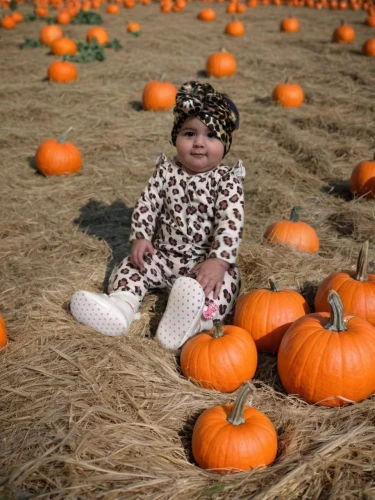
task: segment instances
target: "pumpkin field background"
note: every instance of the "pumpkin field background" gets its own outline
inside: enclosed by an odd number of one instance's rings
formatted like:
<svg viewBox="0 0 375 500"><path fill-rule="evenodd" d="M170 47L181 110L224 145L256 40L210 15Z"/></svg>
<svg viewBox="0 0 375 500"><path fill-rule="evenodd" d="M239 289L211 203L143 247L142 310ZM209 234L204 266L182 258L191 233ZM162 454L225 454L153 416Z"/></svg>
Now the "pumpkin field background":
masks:
<svg viewBox="0 0 375 500"><path fill-rule="evenodd" d="M69 312L69 299L76 290L104 291L110 270L129 250L129 228L132 209L154 168L157 151L175 154L169 141L173 113L143 111L141 103L142 91L148 81L165 79L177 86L197 78L230 95L241 113L240 129L235 133L228 163L242 159L246 168L245 191L246 207L245 232L239 259L243 292L267 286L272 275L280 286L300 291L312 307L317 286L331 271L354 268L361 244L369 239L369 272L375 273L375 201L352 197L349 188L350 173L360 161L373 159L375 140L375 58L360 54L363 43L375 35L375 29L364 25L367 12L261 5L235 17L245 23L245 37L228 37L223 31L231 18L224 3L208 3L218 14L215 22L201 22L196 14L208 4L192 0L181 13L162 14L158 3L120 10L118 15L106 15L104 2L99 12L110 39L116 38L123 48L106 50L106 60L77 64L78 80L64 85L46 80L48 64L60 58L50 55L48 47L19 48L25 38L37 39L44 20L18 24L14 30L0 29L1 158L0 175L0 310L7 326L8 344L0 353L0 413L2 425L0 440L0 499L96 499L249 498L260 499L375 498L374 458L375 428L375 395L357 404L336 408L313 406L284 391L278 376L275 356L260 354L251 397L252 405L270 417L279 435L278 459L270 467L223 476L197 467L191 453L191 433L197 417L205 408L234 401L236 396L198 387L181 375L178 358L161 348L153 338L167 300L167 293L149 294L128 334L118 338L105 337L76 322ZM84 167L74 176L41 176L35 169L35 151L46 138L57 137L72 126L68 140L79 147ZM268 224L289 217L292 206L301 206L300 219L312 225L319 235L320 251L310 255L285 247L266 245L261 238ZM231 78L209 78L204 70L208 55L224 48L237 59L237 71ZM304 89L305 103L298 109L276 106L271 98L274 87L289 78ZM342 19L353 27L357 36L352 44L333 44L330 37ZM64 35L83 42L90 25L63 25ZM281 33L280 21L291 14L300 20L299 33ZM140 22L142 33L136 38L125 30L129 21ZM26 15L34 10L32 4L20 4L18 9Z"/></svg>

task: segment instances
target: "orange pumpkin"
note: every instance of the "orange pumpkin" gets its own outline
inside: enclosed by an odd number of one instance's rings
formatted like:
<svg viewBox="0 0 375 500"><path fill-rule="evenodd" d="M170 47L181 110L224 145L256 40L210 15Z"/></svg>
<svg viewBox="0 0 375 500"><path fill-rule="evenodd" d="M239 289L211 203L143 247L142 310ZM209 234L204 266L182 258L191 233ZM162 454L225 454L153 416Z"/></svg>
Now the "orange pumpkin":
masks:
<svg viewBox="0 0 375 500"><path fill-rule="evenodd" d="M127 28L127 32L131 33L134 35L139 35L141 32L141 27L139 23L131 22L133 23L128 23Z"/></svg>
<svg viewBox="0 0 375 500"><path fill-rule="evenodd" d="M350 180L350 190L353 195L360 196L369 199L375 198L375 155L373 161L366 160L362 161L353 169Z"/></svg>
<svg viewBox="0 0 375 500"><path fill-rule="evenodd" d="M367 274L368 250L368 241L365 241L358 255L356 270L344 270L332 273L322 281L318 288L315 299L315 310L318 312L329 311L328 296L330 290L334 290L339 294L343 304L344 309L350 313L365 319L375 327L375 274Z"/></svg>
<svg viewBox="0 0 375 500"><path fill-rule="evenodd" d="M246 12L246 5L244 3L240 2L238 2L236 6L236 13L238 14L242 14Z"/></svg>
<svg viewBox="0 0 375 500"><path fill-rule="evenodd" d="M0 314L0 349L1 349L6 346L7 342L7 333L5 323L3 318Z"/></svg>
<svg viewBox="0 0 375 500"><path fill-rule="evenodd" d="M170 108L175 105L175 101L177 92L177 88L173 84L169 82L161 82L153 80L153 81L148 82L144 88L142 96L142 105L144 110L152 111L156 111L165 110Z"/></svg>
<svg viewBox="0 0 375 500"><path fill-rule="evenodd" d="M59 140L53 139L48 139L39 146L37 150L35 160L38 171L45 175L70 175L74 174L82 168L82 159L79 150L71 143L66 141L67 136L72 129L71 126L60 138Z"/></svg>
<svg viewBox="0 0 375 500"><path fill-rule="evenodd" d="M95 26L88 31L86 38L87 42L90 42L94 37L98 43L98 44L103 45L104 45L109 41L109 37L107 31L103 28L99 26Z"/></svg>
<svg viewBox="0 0 375 500"><path fill-rule="evenodd" d="M345 24L343 20L340 26L334 30L332 38L332 42L337 43L352 43L355 39L355 33L354 29L350 26Z"/></svg>
<svg viewBox="0 0 375 500"><path fill-rule="evenodd" d="M277 85L273 91L272 96L273 101L280 105L284 107L291 107L295 108L301 106L304 100L304 93L301 87L297 83L285 82Z"/></svg>
<svg viewBox="0 0 375 500"><path fill-rule="evenodd" d="M329 294L330 313L321 312L309 314L294 322L283 337L278 354L278 370L281 381L285 389L290 393L300 395L307 403L333 407L360 401L370 396L375 390L375 328L363 318L344 313L339 295L333 289Z"/></svg>
<svg viewBox="0 0 375 500"><path fill-rule="evenodd" d="M63 25L67 25L70 23L72 16L70 13L67 9L63 9L57 14L56 18L56 22L59 24Z"/></svg>
<svg viewBox="0 0 375 500"><path fill-rule="evenodd" d="M319 240L316 231L308 224L299 220L300 207L293 207L290 215L290 219L278 221L270 225L266 230L264 234L264 239L270 244L288 245L298 250L310 253L316 253L319 249Z"/></svg>
<svg viewBox="0 0 375 500"><path fill-rule="evenodd" d="M24 18L21 12L17 11L13 11L11 15L12 19L14 20L16 24L21 23L24 19Z"/></svg>
<svg viewBox="0 0 375 500"><path fill-rule="evenodd" d="M215 21L216 19L216 11L210 8L206 8L208 9L204 9L198 13L198 19L203 21L208 22Z"/></svg>
<svg viewBox="0 0 375 500"><path fill-rule="evenodd" d="M52 81L59 83L67 83L71 81L75 81L77 79L78 73L76 68L72 62L66 61L56 61L51 63L47 71L47 78Z"/></svg>
<svg viewBox="0 0 375 500"><path fill-rule="evenodd" d="M227 24L225 29L225 33L231 36L243 36L245 33L245 29L244 24L240 21L234 20L232 21L231 21Z"/></svg>
<svg viewBox="0 0 375 500"><path fill-rule="evenodd" d="M51 49L51 53L55 55L63 55L68 54L74 56L77 52L77 44L71 39L62 37L53 41L50 47Z"/></svg>
<svg viewBox="0 0 375 500"><path fill-rule="evenodd" d="M232 54L223 50L224 51L214 53L209 56L206 63L206 70L209 76L219 77L229 77L235 74L237 65L236 60Z"/></svg>
<svg viewBox="0 0 375 500"><path fill-rule="evenodd" d="M186 377L190 378L200 386L223 392L232 392L236 390L245 382L253 377L256 371L258 358L257 351L254 341L247 331L237 326L229 325L224 326L220 323L216 323L213 330L197 334L186 342L182 347L180 361L182 373Z"/></svg>
<svg viewBox="0 0 375 500"><path fill-rule="evenodd" d="M362 54L371 57L375 57L375 38L371 38L367 40L366 40L363 45L361 50Z"/></svg>
<svg viewBox="0 0 375 500"><path fill-rule="evenodd" d="M106 9L106 13L109 14L118 14L120 12L120 8L118 4L112 3L110 5L109 3Z"/></svg>
<svg viewBox="0 0 375 500"><path fill-rule="evenodd" d="M293 33L298 32L300 27L298 19L294 17L290 16L290 17L283 19L280 24L280 30L284 32Z"/></svg>
<svg viewBox="0 0 375 500"><path fill-rule="evenodd" d="M4 15L1 20L1 27L5 29L10 30L15 28L16 24L15 20L13 19L11 15Z"/></svg>
<svg viewBox="0 0 375 500"><path fill-rule="evenodd" d="M41 29L39 33L39 38L40 42L46 45L50 46L55 39L63 37L63 32L62 30L59 26L51 24L53 25L47 25L42 28Z"/></svg>
<svg viewBox="0 0 375 500"><path fill-rule="evenodd" d="M373 27L375 27L375 16L374 14L370 14L365 20L365 24L368 26Z"/></svg>
<svg viewBox="0 0 375 500"><path fill-rule="evenodd" d="M236 302L233 324L244 329L252 336L259 352L266 352L274 354L278 351L281 341L285 333L292 323L304 315L310 313L310 309L304 297L296 291L287 289L279 289L274 280L269 279L270 289L256 289L240 296Z"/></svg>
<svg viewBox="0 0 375 500"><path fill-rule="evenodd" d="M246 382L239 391L235 403L208 408L199 416L194 426L192 436L192 450L193 456L199 467L223 474L250 470L256 467L266 466L272 463L276 458L278 446L277 434L274 426L267 416L258 410L245 404L251 387Z"/></svg>

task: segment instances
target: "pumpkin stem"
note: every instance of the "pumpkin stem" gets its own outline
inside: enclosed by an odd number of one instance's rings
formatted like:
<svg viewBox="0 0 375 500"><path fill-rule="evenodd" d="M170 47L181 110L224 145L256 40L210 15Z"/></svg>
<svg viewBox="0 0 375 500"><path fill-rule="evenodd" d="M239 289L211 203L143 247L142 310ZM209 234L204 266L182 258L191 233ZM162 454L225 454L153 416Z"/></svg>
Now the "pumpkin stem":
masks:
<svg viewBox="0 0 375 500"><path fill-rule="evenodd" d="M273 278L269 278L269 283L271 291L278 292L280 291L279 287L276 282L275 282Z"/></svg>
<svg viewBox="0 0 375 500"><path fill-rule="evenodd" d="M65 143L68 135L73 129L73 128L71 125L61 136L58 140L59 143Z"/></svg>
<svg viewBox="0 0 375 500"><path fill-rule="evenodd" d="M337 292L333 290L331 290L328 295L328 300L330 307L330 320L324 328L328 330L339 332L347 330L347 327L344 321L344 312L342 302Z"/></svg>
<svg viewBox="0 0 375 500"><path fill-rule="evenodd" d="M298 222L299 220L299 214L301 210L301 207L296 206L294 207L293 207L291 211L290 218L289 220L293 222Z"/></svg>
<svg viewBox="0 0 375 500"><path fill-rule="evenodd" d="M244 424L245 420L243 416L244 412L244 409L247 397L251 390L251 385L246 381L241 387L231 412L229 416L227 417L227 421L233 425L239 425Z"/></svg>
<svg viewBox="0 0 375 500"><path fill-rule="evenodd" d="M368 257L368 249L369 245L368 240L363 243L363 244L359 253L357 261L356 273L355 274L354 279L358 281L368 281L367 269Z"/></svg>
<svg viewBox="0 0 375 500"><path fill-rule="evenodd" d="M212 337L215 338L219 338L224 336L223 330L222 327L223 323L220 321L214 323L214 332Z"/></svg>

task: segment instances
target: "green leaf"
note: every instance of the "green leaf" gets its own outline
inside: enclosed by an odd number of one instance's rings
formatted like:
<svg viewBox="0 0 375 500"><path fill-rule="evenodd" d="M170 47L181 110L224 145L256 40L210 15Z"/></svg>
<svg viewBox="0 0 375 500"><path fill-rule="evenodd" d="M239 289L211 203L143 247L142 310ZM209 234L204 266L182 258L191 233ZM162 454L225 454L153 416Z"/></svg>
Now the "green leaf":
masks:
<svg viewBox="0 0 375 500"><path fill-rule="evenodd" d="M24 22L26 23L34 21L38 18L37 17L35 13L31 13L27 15L24 18Z"/></svg>
<svg viewBox="0 0 375 500"><path fill-rule="evenodd" d="M116 51L122 48L121 43L120 45L119 41L115 38L105 44L105 48L111 48L115 50Z"/></svg>
<svg viewBox="0 0 375 500"><path fill-rule="evenodd" d="M12 12L16 10L17 8L17 4L15 0L11 0L9 4L9 7Z"/></svg>
<svg viewBox="0 0 375 500"><path fill-rule="evenodd" d="M26 38L24 42L19 45L20 50L21 49L28 48L45 47L44 46L40 41L28 38Z"/></svg>
<svg viewBox="0 0 375 500"><path fill-rule="evenodd" d="M74 24L83 24L98 25L102 24L103 20L101 16L97 13L92 11L86 11L80 10L77 15L73 18L71 19L71 23Z"/></svg>

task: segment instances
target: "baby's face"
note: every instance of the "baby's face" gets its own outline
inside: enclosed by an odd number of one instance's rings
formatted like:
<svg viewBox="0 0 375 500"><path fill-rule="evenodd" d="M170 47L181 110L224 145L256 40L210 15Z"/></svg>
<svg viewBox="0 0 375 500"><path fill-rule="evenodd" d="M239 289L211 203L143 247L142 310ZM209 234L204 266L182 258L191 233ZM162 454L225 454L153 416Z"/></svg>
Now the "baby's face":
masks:
<svg viewBox="0 0 375 500"><path fill-rule="evenodd" d="M222 143L208 127L196 117L188 117L184 123L176 139L176 147L179 161L182 163L188 173L192 175L209 171L218 165L223 157L224 153L224 147Z"/></svg>

